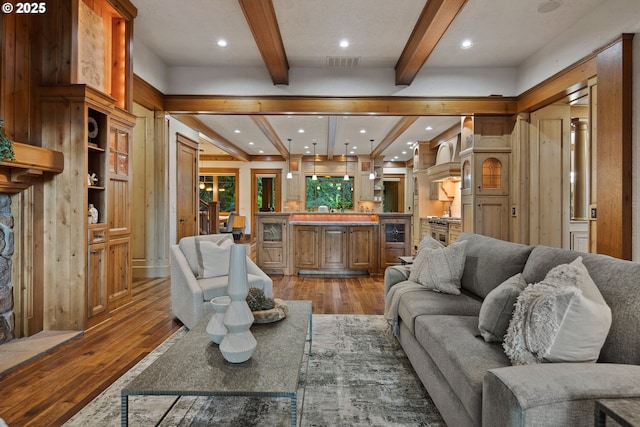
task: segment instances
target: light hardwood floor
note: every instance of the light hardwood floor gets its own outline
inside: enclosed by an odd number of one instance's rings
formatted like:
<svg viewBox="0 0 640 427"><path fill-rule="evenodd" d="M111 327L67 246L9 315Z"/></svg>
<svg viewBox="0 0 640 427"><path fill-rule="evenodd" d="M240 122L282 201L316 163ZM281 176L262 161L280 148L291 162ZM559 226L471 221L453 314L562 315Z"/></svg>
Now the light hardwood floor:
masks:
<svg viewBox="0 0 640 427"><path fill-rule="evenodd" d="M87 331L84 335L17 369L0 378L0 415L10 427L25 426L60 426L174 332L182 325L171 316L169 278L140 280L134 283L132 303L121 309L109 320ZM274 276L274 296L287 300L305 299L312 300L313 312L317 314L382 314L384 309L383 276L348 278L327 278L288 276Z"/></svg>

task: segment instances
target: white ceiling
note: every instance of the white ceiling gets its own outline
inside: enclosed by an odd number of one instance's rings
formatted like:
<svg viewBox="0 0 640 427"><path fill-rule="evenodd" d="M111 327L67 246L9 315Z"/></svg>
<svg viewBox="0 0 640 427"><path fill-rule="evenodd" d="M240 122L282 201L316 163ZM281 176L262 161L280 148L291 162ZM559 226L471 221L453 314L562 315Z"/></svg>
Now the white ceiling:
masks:
<svg viewBox="0 0 640 427"><path fill-rule="evenodd" d="M326 68L328 57L358 58L358 68L394 68L427 0L272 0L290 68ZM517 67L605 0L554 0L561 6L552 12L542 14L537 12L538 6L551 0L467 0L466 4L450 26L423 67ZM134 22L134 35L169 67L264 67L264 63L238 2L233 0L132 0L139 12ZM345 141L355 154L370 154L372 138L376 146L397 123L400 117L351 116L330 117L311 116L266 116L269 123L287 149L288 139L292 138L291 149L292 154L305 154L313 151L312 141L317 141L316 153L325 156L332 136L335 154L343 154ZM278 150L250 117L238 115L198 115L199 119L232 144L251 155L279 155ZM383 153L386 160L409 160L413 154L407 142L430 140L460 120L456 117L421 117L391 145ZM458 47L464 38L473 39L473 48L464 50ZM351 45L344 50L337 45L341 39L348 39ZM215 43L222 38L228 41L229 47L219 48ZM212 146L204 146L206 153L220 152ZM335 137L330 133L335 124Z"/></svg>

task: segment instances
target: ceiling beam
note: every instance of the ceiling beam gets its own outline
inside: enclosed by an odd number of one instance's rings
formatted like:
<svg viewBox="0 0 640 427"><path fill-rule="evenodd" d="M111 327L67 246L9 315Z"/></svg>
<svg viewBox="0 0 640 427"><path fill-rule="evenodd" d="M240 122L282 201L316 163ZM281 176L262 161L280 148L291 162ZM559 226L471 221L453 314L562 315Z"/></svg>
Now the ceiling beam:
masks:
<svg viewBox="0 0 640 427"><path fill-rule="evenodd" d="M391 130L383 139L380 143L375 146L371 154L371 157L374 158L381 156L384 150L387 148L409 128L419 117L410 116L399 119L395 126Z"/></svg>
<svg viewBox="0 0 640 427"><path fill-rule="evenodd" d="M252 97L208 95L165 95L164 104L166 111L172 113L195 114L205 113L214 114L236 114L275 115L280 114L293 115L297 114L330 115L369 114L388 116L401 116L405 115L432 116L467 115L471 114L508 115L516 113L517 102L515 97L503 97L499 96L483 97L408 97L389 96L375 97L321 97L275 96Z"/></svg>
<svg viewBox="0 0 640 427"><path fill-rule="evenodd" d="M280 139L277 134L273 128L270 124L265 116L254 116L256 115L250 117L258 127L267 138L273 145L276 149L283 157L286 161L288 159L290 154L287 148Z"/></svg>
<svg viewBox="0 0 640 427"><path fill-rule="evenodd" d="M173 115L173 117L187 126L203 134L212 140L212 144L226 152L236 160L248 162L251 161L251 156L242 150L209 127L197 118L191 115Z"/></svg>
<svg viewBox="0 0 640 427"><path fill-rule="evenodd" d="M462 8L465 4L467 0L428 0L396 65L396 85L407 85L411 84L417 74L425 63L448 28Z"/></svg>
<svg viewBox="0 0 640 427"><path fill-rule="evenodd" d="M289 80L288 72L289 67L272 0L238 0L264 62L270 74L274 84L289 85Z"/></svg>

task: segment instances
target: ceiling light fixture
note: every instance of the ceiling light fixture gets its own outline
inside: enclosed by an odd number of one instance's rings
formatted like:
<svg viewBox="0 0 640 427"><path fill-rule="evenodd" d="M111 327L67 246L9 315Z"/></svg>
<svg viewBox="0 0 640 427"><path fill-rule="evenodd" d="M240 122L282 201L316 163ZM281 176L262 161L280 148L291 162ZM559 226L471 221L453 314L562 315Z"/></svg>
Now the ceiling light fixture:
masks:
<svg viewBox="0 0 640 427"><path fill-rule="evenodd" d="M347 156L347 152L349 143L347 141L345 144L345 174L343 180L345 181L349 181L348 169Z"/></svg>
<svg viewBox="0 0 640 427"><path fill-rule="evenodd" d="M222 47L227 47L228 45L227 41L225 39L221 39L217 41L217 46Z"/></svg>
<svg viewBox="0 0 640 427"><path fill-rule="evenodd" d="M345 39L343 39L339 42L339 46L342 48L347 48L349 45L349 41Z"/></svg>
<svg viewBox="0 0 640 427"><path fill-rule="evenodd" d="M541 14L549 13L550 12L554 11L559 8L562 4L562 1L558 0L548 0L539 4L537 8L537 12Z"/></svg>
<svg viewBox="0 0 640 427"><path fill-rule="evenodd" d="M291 164L291 138L288 139L289 144L288 161L288 171L286 177L288 179L292 179Z"/></svg>
<svg viewBox="0 0 640 427"><path fill-rule="evenodd" d="M468 49L472 47L473 46L473 42L469 39L466 39L462 41L460 46L462 50L463 49Z"/></svg>
<svg viewBox="0 0 640 427"><path fill-rule="evenodd" d="M312 181L317 181L318 178L317 177L315 168L316 160L316 144L317 144L314 140L313 145L313 170Z"/></svg>
<svg viewBox="0 0 640 427"><path fill-rule="evenodd" d="M373 157L373 144L374 140L372 139L370 140L371 146L370 156L371 158L371 162L369 178L370 180L374 180L376 178L375 167L375 161Z"/></svg>

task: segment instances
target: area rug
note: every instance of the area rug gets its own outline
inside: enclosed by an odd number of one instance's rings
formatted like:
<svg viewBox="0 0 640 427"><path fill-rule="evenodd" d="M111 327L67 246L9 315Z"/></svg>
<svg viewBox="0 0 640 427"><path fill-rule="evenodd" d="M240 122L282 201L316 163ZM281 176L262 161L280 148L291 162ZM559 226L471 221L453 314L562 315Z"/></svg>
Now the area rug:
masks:
<svg viewBox="0 0 640 427"><path fill-rule="evenodd" d="M446 426L382 316L372 315L313 315L313 352L303 361L298 392L298 426ZM136 396L130 396L129 401L129 426L205 426L212 425L235 426L289 426L289 399L280 398ZM130 370L64 425L72 427L120 426L120 391L124 385L138 374L186 332L182 328Z"/></svg>

